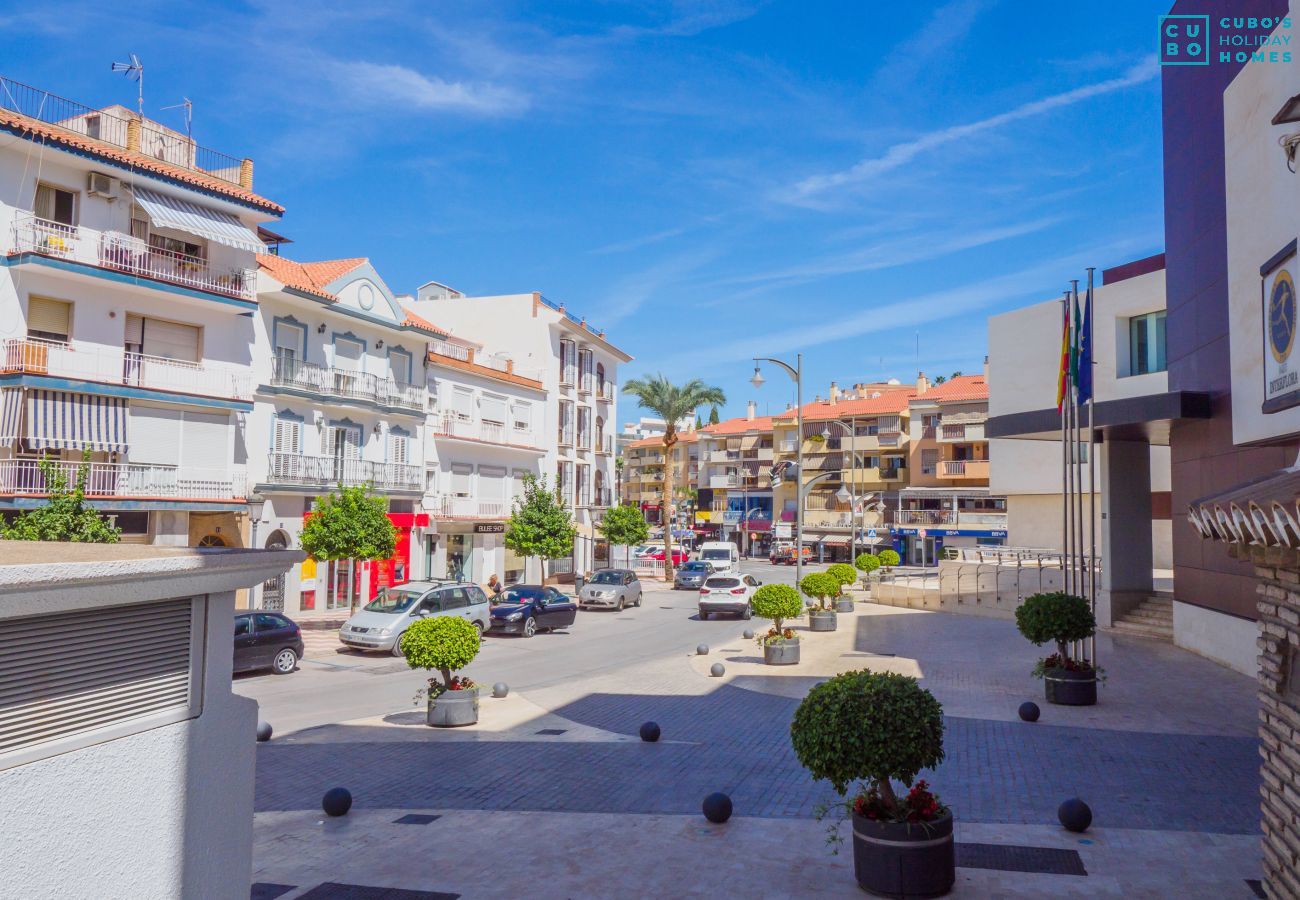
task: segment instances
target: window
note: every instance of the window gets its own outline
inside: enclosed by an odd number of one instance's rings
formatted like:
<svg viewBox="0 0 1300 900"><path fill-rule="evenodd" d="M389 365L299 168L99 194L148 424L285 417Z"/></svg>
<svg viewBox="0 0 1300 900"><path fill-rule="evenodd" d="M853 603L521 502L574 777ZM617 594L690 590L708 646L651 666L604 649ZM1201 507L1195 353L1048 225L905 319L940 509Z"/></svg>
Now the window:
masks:
<svg viewBox="0 0 1300 900"><path fill-rule="evenodd" d="M473 467L467 464L455 464L452 468L452 495L461 498L467 498L471 496Z"/></svg>
<svg viewBox="0 0 1300 900"><path fill-rule="evenodd" d="M260 613L255 615L256 629L260 631L278 630L287 627L287 622L282 618L274 614Z"/></svg>
<svg viewBox="0 0 1300 900"><path fill-rule="evenodd" d="M76 192L41 183L37 186L34 212L38 218L68 226L75 226L76 204Z"/></svg>
<svg viewBox="0 0 1300 900"><path fill-rule="evenodd" d="M70 321L72 304L61 301L34 297L30 297L28 303L27 338L64 343L68 343L70 336Z"/></svg>
<svg viewBox="0 0 1300 900"><path fill-rule="evenodd" d="M276 359L281 365L288 366L305 358L304 352L306 337L304 327L278 322L273 325L274 335L274 350Z"/></svg>
<svg viewBox="0 0 1300 900"><path fill-rule="evenodd" d="M405 435L390 431L389 440L388 462L405 465L409 462L409 438Z"/></svg>
<svg viewBox="0 0 1300 900"><path fill-rule="evenodd" d="M301 422L277 416L274 422L273 445L273 452L297 455L301 452Z"/></svg>
<svg viewBox="0 0 1300 900"><path fill-rule="evenodd" d="M1130 318L1129 323L1130 357L1129 375L1139 375L1166 371L1166 314L1164 310Z"/></svg>
<svg viewBox="0 0 1300 900"><path fill-rule="evenodd" d="M251 629L251 617L247 616L240 616L235 619L234 637L237 637L249 634Z"/></svg>
<svg viewBox="0 0 1300 900"><path fill-rule="evenodd" d="M401 348L394 348L389 351L389 361L393 380L402 384L410 384L412 380L413 361L411 354Z"/></svg>
<svg viewBox="0 0 1300 900"><path fill-rule="evenodd" d="M131 353L139 353L147 356L185 362L198 363L201 357L201 343L202 329L196 326L127 314L125 325L125 349Z"/></svg>
<svg viewBox="0 0 1300 900"><path fill-rule="evenodd" d="M938 451L926 449L922 451L922 465L921 467L923 475L933 475L936 473L938 458Z"/></svg>
<svg viewBox="0 0 1300 900"><path fill-rule="evenodd" d="M151 232L148 237L148 245L152 253L179 260L201 261L206 258L205 249L202 244L196 243Z"/></svg>
<svg viewBox="0 0 1300 900"><path fill-rule="evenodd" d="M480 401L480 416L483 421L498 425L502 425L506 422L507 406L506 399L502 396L484 393Z"/></svg>
<svg viewBox="0 0 1300 900"><path fill-rule="evenodd" d="M456 418L462 421L471 421L473 416L473 392L468 388L456 386L453 391L451 411Z"/></svg>
<svg viewBox="0 0 1300 900"><path fill-rule="evenodd" d="M512 402L510 407L513 424L515 429L521 431L531 431L532 405L524 402Z"/></svg>
<svg viewBox="0 0 1300 900"><path fill-rule="evenodd" d="M447 591L441 592L441 604L443 611L447 611L457 609L462 609L469 605L466 590L463 588L455 588Z"/></svg>

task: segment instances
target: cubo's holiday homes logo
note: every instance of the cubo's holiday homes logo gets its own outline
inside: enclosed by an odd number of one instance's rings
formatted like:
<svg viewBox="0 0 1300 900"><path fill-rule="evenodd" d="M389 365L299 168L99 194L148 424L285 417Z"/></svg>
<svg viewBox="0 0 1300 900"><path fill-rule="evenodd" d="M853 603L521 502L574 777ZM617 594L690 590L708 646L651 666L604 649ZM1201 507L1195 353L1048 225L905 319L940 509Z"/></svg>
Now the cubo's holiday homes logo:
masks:
<svg viewBox="0 0 1300 900"><path fill-rule="evenodd" d="M1213 61L1221 63L1245 62L1288 63L1292 62L1290 17L1261 17L1223 16L1212 22L1209 15L1167 15L1160 18L1159 62L1166 66L1208 66Z"/></svg>

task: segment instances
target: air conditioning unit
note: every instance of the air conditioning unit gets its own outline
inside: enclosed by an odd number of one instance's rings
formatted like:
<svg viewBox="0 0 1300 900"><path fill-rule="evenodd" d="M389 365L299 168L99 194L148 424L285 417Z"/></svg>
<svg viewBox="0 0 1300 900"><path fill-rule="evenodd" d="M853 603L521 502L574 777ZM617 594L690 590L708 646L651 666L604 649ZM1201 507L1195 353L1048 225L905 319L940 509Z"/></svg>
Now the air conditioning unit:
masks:
<svg viewBox="0 0 1300 900"><path fill-rule="evenodd" d="M87 190L90 195L101 197L108 200L116 200L118 196L118 183L116 179L109 175L97 172L89 172Z"/></svg>

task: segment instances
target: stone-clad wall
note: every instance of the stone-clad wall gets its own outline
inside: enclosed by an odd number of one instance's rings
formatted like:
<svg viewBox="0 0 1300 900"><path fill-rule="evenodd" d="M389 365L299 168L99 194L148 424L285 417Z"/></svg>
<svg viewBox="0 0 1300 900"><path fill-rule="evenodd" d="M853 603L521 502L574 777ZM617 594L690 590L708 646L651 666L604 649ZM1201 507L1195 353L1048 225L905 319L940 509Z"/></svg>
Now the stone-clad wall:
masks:
<svg viewBox="0 0 1300 900"><path fill-rule="evenodd" d="M1300 897L1300 806L1300 556L1293 551L1278 552L1282 548L1269 548L1266 559L1257 561L1257 574L1260 580L1258 601L1259 635L1260 730L1262 766L1261 805L1266 892L1272 897Z"/></svg>

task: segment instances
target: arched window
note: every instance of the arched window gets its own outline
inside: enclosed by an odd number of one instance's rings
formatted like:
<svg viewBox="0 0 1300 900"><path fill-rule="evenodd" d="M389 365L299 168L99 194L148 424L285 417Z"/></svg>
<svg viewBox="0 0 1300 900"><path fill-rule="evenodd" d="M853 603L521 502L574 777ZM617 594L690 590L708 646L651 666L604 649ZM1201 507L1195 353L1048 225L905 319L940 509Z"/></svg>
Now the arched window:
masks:
<svg viewBox="0 0 1300 900"><path fill-rule="evenodd" d="M604 422L603 417L597 416L595 425L596 445L598 449L603 446L603 434Z"/></svg>
<svg viewBox="0 0 1300 900"><path fill-rule="evenodd" d="M605 392L605 369L602 363L598 362L596 365L596 389L597 393L602 394Z"/></svg>

